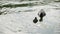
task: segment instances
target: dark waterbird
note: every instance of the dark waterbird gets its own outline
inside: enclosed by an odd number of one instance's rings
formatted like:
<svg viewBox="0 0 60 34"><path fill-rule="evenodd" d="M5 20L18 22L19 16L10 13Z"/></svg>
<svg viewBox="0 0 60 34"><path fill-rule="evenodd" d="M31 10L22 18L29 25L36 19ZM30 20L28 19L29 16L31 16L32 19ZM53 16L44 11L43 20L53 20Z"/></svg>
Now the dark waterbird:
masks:
<svg viewBox="0 0 60 34"><path fill-rule="evenodd" d="M42 8L40 12L39 10L38 16L40 17L39 21L42 22L43 21L43 17L47 15L46 14L44 10Z"/></svg>
<svg viewBox="0 0 60 34"><path fill-rule="evenodd" d="M33 21L35 23L39 22L38 21L36 16Z"/></svg>

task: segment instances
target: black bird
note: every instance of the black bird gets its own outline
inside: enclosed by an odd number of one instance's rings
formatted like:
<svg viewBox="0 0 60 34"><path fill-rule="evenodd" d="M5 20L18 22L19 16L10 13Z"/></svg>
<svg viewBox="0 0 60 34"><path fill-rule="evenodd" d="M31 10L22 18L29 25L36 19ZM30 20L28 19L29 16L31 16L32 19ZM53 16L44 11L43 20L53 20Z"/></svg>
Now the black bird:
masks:
<svg viewBox="0 0 60 34"><path fill-rule="evenodd" d="M39 22L38 21L36 16L33 21L35 23Z"/></svg>
<svg viewBox="0 0 60 34"><path fill-rule="evenodd" d="M38 14L38 16L41 18L39 20L40 22L43 21L43 17L47 15L46 14L44 10L42 8L41 10Z"/></svg>

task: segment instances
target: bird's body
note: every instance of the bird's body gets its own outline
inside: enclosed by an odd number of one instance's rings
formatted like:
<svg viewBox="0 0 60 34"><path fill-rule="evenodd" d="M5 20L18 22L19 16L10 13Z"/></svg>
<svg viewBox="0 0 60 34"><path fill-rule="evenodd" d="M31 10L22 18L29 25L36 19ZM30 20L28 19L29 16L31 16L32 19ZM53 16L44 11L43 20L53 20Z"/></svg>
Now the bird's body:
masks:
<svg viewBox="0 0 60 34"><path fill-rule="evenodd" d="M39 21L43 21L43 18L46 14L44 10L42 8L41 11L38 12L38 17L39 15L40 19Z"/></svg>
<svg viewBox="0 0 60 34"><path fill-rule="evenodd" d="M44 17L46 14L44 10L42 8L41 11L38 12L38 16L40 17Z"/></svg>
<svg viewBox="0 0 60 34"><path fill-rule="evenodd" d="M38 21L36 16L33 21L35 23L39 22Z"/></svg>

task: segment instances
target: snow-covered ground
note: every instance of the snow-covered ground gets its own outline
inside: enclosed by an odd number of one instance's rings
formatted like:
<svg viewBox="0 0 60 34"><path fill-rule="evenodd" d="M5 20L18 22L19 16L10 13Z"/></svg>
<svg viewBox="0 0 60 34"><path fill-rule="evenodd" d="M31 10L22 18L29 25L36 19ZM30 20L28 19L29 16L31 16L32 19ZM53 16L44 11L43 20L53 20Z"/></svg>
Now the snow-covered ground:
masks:
<svg viewBox="0 0 60 34"><path fill-rule="evenodd" d="M0 34L54 34L56 32L54 32L56 28L56 27L60 22L60 18L59 20L60 16L60 9L59 8L55 6L51 6L51 3L50 5L40 6L27 7L23 7L11 8L5 8L5 7L1 9L0 10L1 12L5 12L4 13L0 15ZM44 17L43 22L40 22L38 21L36 24L34 23L33 22L34 17L37 17L38 19L39 21L39 19L38 15L36 14L42 9L44 9L45 13L46 11L46 16ZM59 4L58 3L58 5L59 5Z"/></svg>

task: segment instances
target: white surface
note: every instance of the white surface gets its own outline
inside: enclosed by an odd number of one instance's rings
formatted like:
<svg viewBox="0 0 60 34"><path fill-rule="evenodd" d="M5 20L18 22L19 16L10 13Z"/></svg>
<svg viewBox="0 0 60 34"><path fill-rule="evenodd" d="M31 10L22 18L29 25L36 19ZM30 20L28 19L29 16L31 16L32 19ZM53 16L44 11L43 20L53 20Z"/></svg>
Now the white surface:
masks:
<svg viewBox="0 0 60 34"><path fill-rule="evenodd" d="M55 30L54 30L56 25L59 23L60 23L60 18L59 20L60 16L60 10L53 9L55 8L55 7L47 5L43 6L39 6L29 7L23 7L11 8L13 9L9 8L4 8L1 10L2 12L6 11L7 14L5 16L4 13L1 15L0 16L0 34L53 34ZM43 22L40 22L38 21L36 24L34 23L33 22L34 17L37 17L38 19L39 21L39 19L38 15L36 14L41 10L39 9L44 9L46 13L46 17L45 15ZM20 11L22 12L19 12Z"/></svg>

